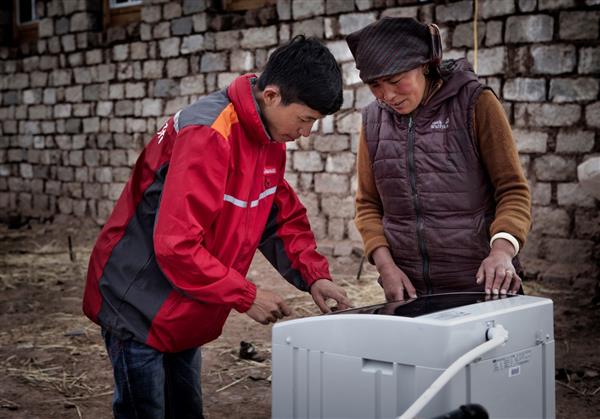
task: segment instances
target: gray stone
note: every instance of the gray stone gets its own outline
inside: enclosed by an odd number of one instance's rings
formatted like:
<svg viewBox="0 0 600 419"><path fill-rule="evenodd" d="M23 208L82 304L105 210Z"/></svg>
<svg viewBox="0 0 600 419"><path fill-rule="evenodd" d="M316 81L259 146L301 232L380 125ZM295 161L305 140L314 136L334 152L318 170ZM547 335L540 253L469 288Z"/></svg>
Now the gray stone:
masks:
<svg viewBox="0 0 600 419"><path fill-rule="evenodd" d="M349 147L349 139L347 135L324 135L320 136L315 136L314 141L314 146L315 150L326 153L331 152L335 152L347 150Z"/></svg>
<svg viewBox="0 0 600 419"><path fill-rule="evenodd" d="M332 39L338 36L339 34L339 23L337 19L338 18L334 18L328 17L323 20L324 29L324 33L325 39ZM285 34L288 36L289 38L289 34ZM281 35L281 30L280 32L280 37Z"/></svg>
<svg viewBox="0 0 600 419"><path fill-rule="evenodd" d="M92 84L94 85L90 85L84 86L83 92L83 96L84 100L89 101L96 101L100 99L100 95L101 85L99 84Z"/></svg>
<svg viewBox="0 0 600 419"><path fill-rule="evenodd" d="M54 106L54 117L57 118L66 118L71 116L72 110L72 105L68 104L58 104Z"/></svg>
<svg viewBox="0 0 600 419"><path fill-rule="evenodd" d="M142 116L146 117L149 116L162 116L163 101L162 99L158 99L144 98L142 101Z"/></svg>
<svg viewBox="0 0 600 419"><path fill-rule="evenodd" d="M131 59L136 60L144 60L148 58L148 50L151 44L146 43L142 42L135 42L131 44L130 45L130 49Z"/></svg>
<svg viewBox="0 0 600 419"><path fill-rule="evenodd" d="M61 17L56 20L55 29L55 33L56 35L60 35L68 33L70 31L70 27L69 18L67 17Z"/></svg>
<svg viewBox="0 0 600 419"><path fill-rule="evenodd" d="M88 84L92 82L92 74L89 68L83 67L78 67L80 68L75 68L75 70L73 74L75 79L75 83L80 84Z"/></svg>
<svg viewBox="0 0 600 419"><path fill-rule="evenodd" d="M568 181L576 179L576 163L574 159L555 155L545 155L534 160L534 171L538 180L549 181Z"/></svg>
<svg viewBox="0 0 600 419"><path fill-rule="evenodd" d="M544 45L542 46L533 46L531 49L531 55L533 59L533 72L539 74L560 74L570 72L574 70L576 62L576 49L574 45Z"/></svg>
<svg viewBox="0 0 600 419"><path fill-rule="evenodd" d="M172 20L172 19L180 17L182 14L182 10L180 2L166 2L168 3L163 6L163 19L166 20Z"/></svg>
<svg viewBox="0 0 600 419"><path fill-rule="evenodd" d="M326 0L325 10L326 14L336 14L344 12L350 12L354 10L354 6L353 1L345 0Z"/></svg>
<svg viewBox="0 0 600 419"><path fill-rule="evenodd" d="M143 62L143 77L146 79L150 78L151 79L157 79L163 76L164 60L151 60Z"/></svg>
<svg viewBox="0 0 600 419"><path fill-rule="evenodd" d="M493 48L488 48L480 49L478 53L478 65L477 74L481 76L486 76L498 74L502 74L505 72L506 56L506 47L495 47ZM469 62L473 63L473 52L470 50L467 57Z"/></svg>
<svg viewBox="0 0 600 419"><path fill-rule="evenodd" d="M518 2L519 10L522 12L530 12L535 10L536 6L537 0L519 0Z"/></svg>
<svg viewBox="0 0 600 419"><path fill-rule="evenodd" d="M38 36L41 38L45 38L50 37L54 35L54 20L52 19L46 18L44 19L40 19L39 23L38 24Z"/></svg>
<svg viewBox="0 0 600 419"><path fill-rule="evenodd" d="M170 38L159 41L160 57L165 58L178 56L179 54L180 42L180 38Z"/></svg>
<svg viewBox="0 0 600 419"><path fill-rule="evenodd" d="M319 193L328 194L348 194L349 188L349 180L348 176L344 174L323 173L319 173L315 175L315 191Z"/></svg>
<svg viewBox="0 0 600 419"><path fill-rule="evenodd" d="M600 47L582 47L579 51L579 61L578 72L581 74L600 73Z"/></svg>
<svg viewBox="0 0 600 419"><path fill-rule="evenodd" d="M291 0L277 0L276 6L277 14L279 18L280 21L290 20L291 18Z"/></svg>
<svg viewBox="0 0 600 419"><path fill-rule="evenodd" d="M71 86L66 88L65 91L65 101L70 102L81 102L83 98L83 90L82 86L78 85L74 85L76 86Z"/></svg>
<svg viewBox="0 0 600 419"><path fill-rule="evenodd" d="M466 0L468 1L461 1L454 3L446 5L437 5L435 8L436 19L438 22L459 21L465 21L471 19L473 15L473 6L472 1Z"/></svg>
<svg viewBox="0 0 600 419"><path fill-rule="evenodd" d="M329 49L335 58L338 63L345 62L353 60L353 57L347 44L346 41L335 41L326 43L327 48Z"/></svg>
<svg viewBox="0 0 600 419"><path fill-rule="evenodd" d="M342 74L345 87L346 86L350 86L355 85L363 83L362 82L359 71L357 70L354 62L350 62L342 64Z"/></svg>
<svg viewBox="0 0 600 419"><path fill-rule="evenodd" d="M551 16L545 15L530 15L526 16L512 16L507 19L505 39L507 43L517 43L526 42L531 43L551 41L553 37L553 30L554 20Z"/></svg>
<svg viewBox="0 0 600 419"><path fill-rule="evenodd" d="M505 100L533 102L534 101L546 101L546 81L543 79L521 78L516 78L514 79L508 79L505 83L503 91L503 99Z"/></svg>
<svg viewBox="0 0 600 419"><path fill-rule="evenodd" d="M540 207L534 206L532 212L532 232L541 234L542 236L567 237L569 233L571 220L569 215L566 210L558 208L544 207Z"/></svg>
<svg viewBox="0 0 600 419"><path fill-rule="evenodd" d="M146 92L145 83L141 82L137 83L126 83L125 88L125 97L128 98L139 98L146 97Z"/></svg>
<svg viewBox="0 0 600 419"><path fill-rule="evenodd" d="M550 204L552 196L552 188L551 183L539 182L532 186L532 190L531 194L532 198L532 203L535 205L542 205L546 206Z"/></svg>
<svg viewBox="0 0 600 419"><path fill-rule="evenodd" d="M153 23L157 22L161 20L161 6L158 5L154 6L145 5L141 10L141 18L143 22L149 23Z"/></svg>
<svg viewBox="0 0 600 419"><path fill-rule="evenodd" d="M109 98L112 99L124 99L124 85L122 84L111 84L109 92Z"/></svg>
<svg viewBox="0 0 600 419"><path fill-rule="evenodd" d="M161 22L157 24L155 24L152 28L152 37L156 39L162 39L169 38L171 35L171 27L169 22Z"/></svg>
<svg viewBox="0 0 600 419"><path fill-rule="evenodd" d="M575 227L576 237L581 238L592 239L596 234L597 236L598 227L600 224L600 213L596 212L591 212L591 214L589 210L578 208L575 213Z"/></svg>
<svg viewBox="0 0 600 419"><path fill-rule="evenodd" d="M593 208L595 207L595 199L581 187L579 183L575 182L571 183L557 183L557 204L563 207L573 206Z"/></svg>
<svg viewBox="0 0 600 419"><path fill-rule="evenodd" d="M184 76L188 74L188 60L185 58L180 58L176 59L172 59L167 61L167 77L172 78L176 78Z"/></svg>
<svg viewBox="0 0 600 419"><path fill-rule="evenodd" d="M479 16L484 19L486 19L497 16L511 15L515 13L515 5L514 0L484 0L479 2Z"/></svg>
<svg viewBox="0 0 600 419"><path fill-rule="evenodd" d="M600 128L600 102L595 102L590 104L585 107L585 119L588 126L591 127Z"/></svg>
<svg viewBox="0 0 600 419"><path fill-rule="evenodd" d="M182 78L180 84L180 91L181 95L186 95L203 94L205 93L204 82L204 77L201 73L200 75L190 76Z"/></svg>
<svg viewBox="0 0 600 419"><path fill-rule="evenodd" d="M560 28L559 30L560 40L583 40L587 39L594 40L598 38L599 30L599 14L588 11L577 11L575 12L561 12L559 20Z"/></svg>
<svg viewBox="0 0 600 419"><path fill-rule="evenodd" d="M546 10L563 9L570 8L575 6L575 0L538 0L538 10Z"/></svg>
<svg viewBox="0 0 600 419"><path fill-rule="evenodd" d="M200 34L195 35L184 37L181 45L181 54L189 54L198 52L204 50L204 36Z"/></svg>
<svg viewBox="0 0 600 419"><path fill-rule="evenodd" d="M193 28L195 33L201 32L205 32L207 29L207 18L206 13L199 13L201 14L196 14L192 16L193 22Z"/></svg>
<svg viewBox="0 0 600 419"><path fill-rule="evenodd" d="M590 240L559 239L549 238L540 244L546 260L550 260L556 263L580 264L589 263L593 256L594 242Z"/></svg>
<svg viewBox="0 0 600 419"><path fill-rule="evenodd" d="M182 18L175 19L171 21L171 33L174 35L188 35L192 33L192 17L184 17Z"/></svg>
<svg viewBox="0 0 600 419"><path fill-rule="evenodd" d="M339 114L336 118L336 123L338 131L342 133L358 133L360 130L362 122L361 116L359 112L353 112L346 114Z"/></svg>
<svg viewBox="0 0 600 419"><path fill-rule="evenodd" d="M560 79L554 78L550 81L549 99L550 99L554 102L573 102L594 100L598 96L599 88L599 81L595 78Z"/></svg>
<svg viewBox="0 0 600 419"><path fill-rule="evenodd" d="M217 32L215 35L215 40L216 48L220 50L229 50L238 49L240 46L241 32L238 30L227 31Z"/></svg>
<svg viewBox="0 0 600 419"><path fill-rule="evenodd" d="M324 12L324 0L292 0L292 16L294 20L299 20L308 18L313 16L322 15Z"/></svg>
<svg viewBox="0 0 600 419"><path fill-rule="evenodd" d="M83 127L83 132L88 134L91 133L96 133L99 131L100 121L98 117L94 117L90 118L87 118L83 119L82 123Z"/></svg>
<svg viewBox="0 0 600 419"><path fill-rule="evenodd" d="M96 29L96 21L95 16L89 13L82 12L80 13L76 13L71 17L70 26L70 32L90 31Z"/></svg>
<svg viewBox="0 0 600 419"><path fill-rule="evenodd" d="M207 72L226 71L227 67L226 63L227 59L226 53L204 53L201 59L200 71Z"/></svg>
<svg viewBox="0 0 600 419"><path fill-rule="evenodd" d="M206 0L183 0L183 13L187 15L187 14L191 14L205 11L207 6L206 4Z"/></svg>
<svg viewBox="0 0 600 419"><path fill-rule="evenodd" d="M321 200L321 208L323 213L329 216L335 217L350 218L354 217L355 212L354 199L352 196L348 196L344 197L332 195L324 195Z"/></svg>
<svg viewBox="0 0 600 419"><path fill-rule="evenodd" d="M405 6L403 7L391 8L387 8L381 12L381 17L402 17L413 18L419 20L418 14L420 9L416 6L412 7Z"/></svg>
<svg viewBox="0 0 600 419"><path fill-rule="evenodd" d="M293 155L293 168L300 172L319 172L323 170L323 163L321 157L319 153L315 151L296 151Z"/></svg>
<svg viewBox="0 0 600 419"><path fill-rule="evenodd" d="M247 72L253 69L254 65L254 56L251 51L240 50L236 50L231 52L230 61L230 70L232 71Z"/></svg>
<svg viewBox="0 0 600 419"><path fill-rule="evenodd" d="M580 120L581 114L581 108L577 105L560 105L543 103L545 104L515 104L515 122L517 126L550 127L572 126Z"/></svg>
<svg viewBox="0 0 600 419"><path fill-rule="evenodd" d="M454 30L452 41L452 47L456 48L461 47L465 47L473 48L473 28L472 23L465 23L463 24L458 24ZM480 22L478 26L478 45L481 45L485 35L486 26Z"/></svg>
<svg viewBox="0 0 600 419"><path fill-rule="evenodd" d="M52 86L61 86L70 85L72 82L72 71L69 69L62 70L56 69L52 71L50 78L50 82ZM15 88L20 88L18 87L15 86ZM21 86L24 87L26 86Z"/></svg>
<svg viewBox="0 0 600 419"><path fill-rule="evenodd" d="M75 118L70 118L66 120L65 125L65 133L70 134L79 134L81 131L81 119Z"/></svg>
<svg viewBox="0 0 600 419"><path fill-rule="evenodd" d="M332 154L328 155L326 161L326 172L335 173L352 173L355 167L355 155L350 152L343 152L345 153Z"/></svg>
<svg viewBox="0 0 600 419"><path fill-rule="evenodd" d="M128 100L120 100L115 103L115 115L120 116L132 115L133 113L134 106L132 101Z"/></svg>
<svg viewBox="0 0 600 419"><path fill-rule="evenodd" d="M513 132L516 142L517 148L520 153L545 153L547 150L548 134L544 132L538 131L532 131L517 129L516 128Z"/></svg>
<svg viewBox="0 0 600 419"><path fill-rule="evenodd" d="M112 56L114 61L124 61L128 59L129 57L129 45L127 44L120 44L122 45L117 45L113 47L112 52Z"/></svg>
<svg viewBox="0 0 600 419"><path fill-rule="evenodd" d="M352 108L354 100L354 91L349 89L344 89L343 92L343 102L341 108L341 110L349 109Z"/></svg>
<svg viewBox="0 0 600 419"><path fill-rule="evenodd" d="M240 43L241 47L249 49L269 47L277 44L277 27L273 25L267 27L253 28L242 30L242 38Z"/></svg>
<svg viewBox="0 0 600 419"><path fill-rule="evenodd" d="M317 18L293 23L292 28L292 37L299 35L304 35L308 37L314 37L322 39L324 34L324 21L322 17Z"/></svg>
<svg viewBox="0 0 600 419"><path fill-rule="evenodd" d="M354 13L341 15L339 18L340 34L347 35L368 25L376 21L376 17L375 13L372 12L368 13Z"/></svg>

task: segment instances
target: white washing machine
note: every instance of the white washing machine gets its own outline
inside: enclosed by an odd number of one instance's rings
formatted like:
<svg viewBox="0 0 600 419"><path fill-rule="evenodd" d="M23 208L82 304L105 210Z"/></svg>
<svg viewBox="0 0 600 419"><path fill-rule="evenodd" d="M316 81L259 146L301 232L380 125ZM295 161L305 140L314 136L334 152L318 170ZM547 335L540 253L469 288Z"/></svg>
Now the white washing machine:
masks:
<svg viewBox="0 0 600 419"><path fill-rule="evenodd" d="M418 417L429 418L447 413L465 404L478 403L488 411L490 418L555 418L553 305L551 300L532 296L505 296L493 298L479 292L425 296L410 301L389 303L354 309L332 314L287 321L276 324L272 332L272 418L332 418L397 418L460 356L486 341L486 331L496 325L502 325L508 332L507 342L476 359L458 372L423 409Z"/></svg>

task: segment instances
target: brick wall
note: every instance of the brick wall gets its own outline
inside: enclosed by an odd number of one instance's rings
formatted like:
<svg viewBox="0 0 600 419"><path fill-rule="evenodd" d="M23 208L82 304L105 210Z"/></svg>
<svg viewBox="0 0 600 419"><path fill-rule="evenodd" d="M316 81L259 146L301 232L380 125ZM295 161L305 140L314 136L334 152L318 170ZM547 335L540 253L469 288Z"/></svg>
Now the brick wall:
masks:
<svg viewBox="0 0 600 419"><path fill-rule="evenodd" d="M205 94L225 86L238 75L261 68L273 48L300 32L323 39L341 64L345 81L343 110L321 121L311 136L288 146L287 180L296 187L309 212L316 235L328 253L346 257L359 237L353 224L355 180L354 167L361 108L372 100L369 90L361 84L343 37L382 16L410 16L441 25L445 58L468 57L473 63L473 27L474 5L472 1L340 0L273 0L267 8L230 14L219 10L219 1L200 0L146 1L141 11L141 20L130 25L103 29L100 2L81 0L38 1L39 40L32 44L0 48L0 211L6 216L13 214L66 221L72 218L91 218L102 224L109 214L145 141L177 110ZM531 274L541 273L548 278L597 277L600 254L600 204L578 186L577 164L600 152L600 109L598 76L600 72L599 0L479 0L478 5L478 74L502 99L511 123L533 195L534 228L524 252Z"/></svg>

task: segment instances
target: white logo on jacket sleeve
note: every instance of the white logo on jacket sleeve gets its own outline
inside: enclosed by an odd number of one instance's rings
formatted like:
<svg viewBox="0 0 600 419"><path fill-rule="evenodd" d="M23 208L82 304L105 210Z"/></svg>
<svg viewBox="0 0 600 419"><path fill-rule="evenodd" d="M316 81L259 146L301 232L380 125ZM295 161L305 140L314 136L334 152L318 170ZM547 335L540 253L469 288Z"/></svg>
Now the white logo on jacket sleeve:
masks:
<svg viewBox="0 0 600 419"><path fill-rule="evenodd" d="M157 143L160 144L164 138L164 136L166 132L168 124L168 120L157 134L158 138L158 139Z"/></svg>
<svg viewBox="0 0 600 419"><path fill-rule="evenodd" d="M440 121L442 120L437 120L432 123L430 127L432 129L444 130L448 128L449 126L449 118L446 118L445 122Z"/></svg>

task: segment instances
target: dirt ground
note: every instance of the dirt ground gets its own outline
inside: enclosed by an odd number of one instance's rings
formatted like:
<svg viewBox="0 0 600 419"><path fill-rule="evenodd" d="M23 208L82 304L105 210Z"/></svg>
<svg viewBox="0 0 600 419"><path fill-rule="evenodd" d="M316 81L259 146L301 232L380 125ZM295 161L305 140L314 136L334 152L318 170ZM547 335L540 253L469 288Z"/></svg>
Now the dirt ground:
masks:
<svg viewBox="0 0 600 419"><path fill-rule="evenodd" d="M84 226L61 227L36 224L13 229L0 224L0 418L92 418L111 418L112 372L97 328L83 316L80 309L86 266L93 241L98 231L96 227ZM555 304L556 364L557 371L556 392L557 418L600 418L600 357L598 353L600 342L600 306L593 300L594 294L589 282L583 285L526 281L526 293L552 298ZM233 312L220 339L204 347L202 374L206 418L270 418L270 328L253 322L246 316ZM301 317L318 314L309 296L299 292L282 280L264 259L257 257L248 276L261 287L277 291L287 299L294 311L294 316ZM368 268L359 282L355 278L359 263L347 261L331 266L336 280L343 285L357 306L378 302L383 296L375 284L373 270ZM240 359L238 355L241 340L252 342L264 360L260 362ZM69 236L73 247L69 252Z"/></svg>

